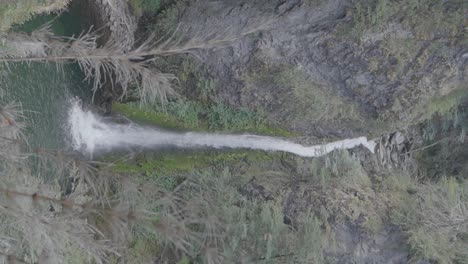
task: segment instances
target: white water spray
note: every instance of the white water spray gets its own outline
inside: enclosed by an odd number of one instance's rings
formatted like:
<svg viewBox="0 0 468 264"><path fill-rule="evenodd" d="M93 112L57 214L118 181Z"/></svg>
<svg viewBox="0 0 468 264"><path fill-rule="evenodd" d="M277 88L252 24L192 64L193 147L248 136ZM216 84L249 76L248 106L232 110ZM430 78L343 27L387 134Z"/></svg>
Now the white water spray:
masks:
<svg viewBox="0 0 468 264"><path fill-rule="evenodd" d="M296 154L305 157L315 157L327 154L334 150L341 149L349 149L362 145L374 153L375 142L369 141L364 137L342 140L330 143L308 147L281 139L272 137L251 135L232 135L201 133L180 133L164 131L153 128L142 127L134 124L127 125L108 123L101 118L90 111L86 111L81 108L79 102L75 101L70 109L68 122L70 127L72 139L72 145L74 149L91 155L97 151L107 151L129 147L137 147L149 149L155 149L159 147L198 148L235 148L252 149L270 151L282 151Z"/></svg>

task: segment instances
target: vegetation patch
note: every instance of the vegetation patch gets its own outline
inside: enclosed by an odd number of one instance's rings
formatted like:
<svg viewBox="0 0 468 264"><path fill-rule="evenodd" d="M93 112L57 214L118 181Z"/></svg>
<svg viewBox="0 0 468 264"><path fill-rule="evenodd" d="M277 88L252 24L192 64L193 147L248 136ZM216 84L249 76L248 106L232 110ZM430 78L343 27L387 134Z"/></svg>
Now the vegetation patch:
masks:
<svg viewBox="0 0 468 264"><path fill-rule="evenodd" d="M206 106L196 102L183 99L179 99L169 102L163 105L158 104L146 105L142 106L137 103L113 103L113 111L123 115L135 121L170 129L189 131L219 131L235 133L244 132L276 136L290 137L292 134L282 129L268 125L268 123L261 113L256 113L241 109L237 110L229 107L221 103Z"/></svg>
<svg viewBox="0 0 468 264"><path fill-rule="evenodd" d="M358 121L362 119L356 106L348 102L324 85L315 82L307 78L306 74L297 69L292 69L286 66L281 66L277 67L273 66L263 65L259 70L257 67L255 71L244 77L247 85L246 89L256 93L269 93L273 90L276 97L281 98L279 105L270 105L265 107L277 109L282 109L282 118L286 120L299 118L309 120L313 122L327 121L330 122L351 121L349 120ZM264 86L269 88L263 88Z"/></svg>
<svg viewBox="0 0 468 264"><path fill-rule="evenodd" d="M391 23L399 23L415 32L418 38L423 39L433 39L435 34L440 35L453 36L462 33L463 23L463 0L440 1L434 0L413 0L409 1L375 0L365 0L363 1L356 1L353 13L352 35L360 37L365 31L381 31Z"/></svg>
<svg viewBox="0 0 468 264"><path fill-rule="evenodd" d="M196 130L200 127L196 126L191 126L190 123L185 123L173 115L171 115L166 112L162 112L151 110L148 108L140 108L139 104L133 103L114 103L112 107L113 111L117 113L121 114L127 117L132 120L146 124L157 125L163 128L178 130Z"/></svg>
<svg viewBox="0 0 468 264"><path fill-rule="evenodd" d="M258 162L264 162L272 159L279 154L270 154L260 151L250 151L232 150L230 151L203 151L181 152L170 152L162 154L140 154L134 161L124 160L119 160L113 161L112 157L105 158L112 163L111 168L113 172L135 175L142 177L150 177L156 180L159 186L169 189L173 189L187 175L194 171L205 170L208 168L215 169L221 169L225 167L241 163L252 164Z"/></svg>
<svg viewBox="0 0 468 264"><path fill-rule="evenodd" d="M458 106L465 102L468 97L468 89L465 87L458 87L443 95L435 95L428 99L424 100L416 105L411 112L412 119L412 123L420 123L424 121L429 120L436 115L441 116L448 115L452 113L457 110Z"/></svg>
<svg viewBox="0 0 468 264"><path fill-rule="evenodd" d="M392 221L396 224L400 225L409 236L408 242L410 246L411 254L414 260L425 260L440 263L466 263L468 259L466 248L468 244L466 237L468 233L468 226L465 220L467 216L466 206L468 206L468 186L465 180L461 182L454 178L443 178L436 184L429 184L419 185L417 189L411 192L402 192L399 196L399 203L391 213Z"/></svg>
<svg viewBox="0 0 468 264"><path fill-rule="evenodd" d="M238 193L239 186L236 174L225 171L217 177L205 173L197 175L201 184L212 187L216 192L212 193L213 205L221 209L219 212L225 220L226 226L226 238L223 242L224 248L224 262L233 263L240 260L246 263L325 263L325 258L322 250L327 247L326 231L322 228L323 224L313 212L303 212L298 222L298 227L294 228L284 223L283 206L280 200L267 201L247 199Z"/></svg>

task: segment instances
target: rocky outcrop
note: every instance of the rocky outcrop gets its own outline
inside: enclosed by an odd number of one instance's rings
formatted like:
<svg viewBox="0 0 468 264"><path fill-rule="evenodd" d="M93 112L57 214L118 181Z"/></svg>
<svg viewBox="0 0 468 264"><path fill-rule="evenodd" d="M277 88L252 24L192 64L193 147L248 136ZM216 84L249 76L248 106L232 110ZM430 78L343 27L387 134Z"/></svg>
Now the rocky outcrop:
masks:
<svg viewBox="0 0 468 264"><path fill-rule="evenodd" d="M410 160L411 156L411 151L410 153L412 142L402 132L395 132L383 135L377 142L376 149L375 153L380 164L385 167L399 167L403 166Z"/></svg>
<svg viewBox="0 0 468 264"><path fill-rule="evenodd" d="M208 66L210 75L217 80L217 97L231 105L266 111L271 119L301 133L322 137L328 136L347 137L365 133L380 134L382 130L388 130L387 123L393 123L400 127L405 127L416 120L421 111L418 107L434 98L446 95L458 87L465 86L466 70L464 56L466 49L461 37L429 34L423 36L417 31L395 22L385 25L383 29L367 30L357 34L353 25L353 2L348 0L315 1L284 0L280 1L218 1L215 6L203 1L193 2L185 11L182 22L202 24L208 27L243 27L249 16L271 19L267 29L262 29L236 41L227 48L215 48L202 52L203 63ZM348 106L340 112L340 108L330 104L316 107L333 118L304 114L308 104L312 107L322 99L331 102L330 98L336 101L335 105ZM305 91L293 89L299 80L304 86L320 90L326 97L315 99ZM281 78L286 71L289 79ZM303 109L295 110L301 103ZM261 82L255 82L256 78L261 78ZM289 86L284 83L295 83Z"/></svg>
<svg viewBox="0 0 468 264"><path fill-rule="evenodd" d="M83 1L73 1L71 8L79 11L80 15L87 23L83 28L88 28L93 27L94 30L98 30L101 35L100 41L101 45L111 45L112 47L116 47L122 50L127 51L134 47L135 39L134 34L137 27L137 22L129 10L128 3L123 0L85 0Z"/></svg>

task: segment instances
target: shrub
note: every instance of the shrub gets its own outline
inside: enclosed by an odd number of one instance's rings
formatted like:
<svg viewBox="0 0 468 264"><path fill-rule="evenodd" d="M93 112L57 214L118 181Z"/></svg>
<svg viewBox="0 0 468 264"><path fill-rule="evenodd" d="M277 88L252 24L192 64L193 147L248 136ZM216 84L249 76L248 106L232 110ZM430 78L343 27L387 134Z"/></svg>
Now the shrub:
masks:
<svg viewBox="0 0 468 264"><path fill-rule="evenodd" d="M340 187L345 189L350 188L362 189L371 186L370 179L361 164L360 160L353 156L346 150L338 150L340 151L335 151L325 157L314 159L312 162L312 176L314 181L323 187L327 187L330 183L337 183Z"/></svg>
<svg viewBox="0 0 468 264"><path fill-rule="evenodd" d="M324 243L325 239L322 227L323 223L311 212L305 212L299 220L297 225L297 229L285 224L281 201L264 201L247 199L239 194L238 190L240 182L237 175L233 175L226 169L222 174L216 177L211 172L196 176L201 185L213 186L210 196L211 205L218 209L218 213L224 221L223 241L222 254L224 263L234 263L238 262L251 263L322 263L324 258L322 251L325 247Z"/></svg>
<svg viewBox="0 0 468 264"><path fill-rule="evenodd" d="M410 194L405 191L400 195L398 204L392 213L392 221L397 224L402 226L404 230L409 236L408 240L412 257L415 260L423 259L440 263L465 263L468 259L466 248L468 241L464 237L468 232L468 224L465 220L468 216L468 185L466 181L459 182L453 178L444 178L436 184L426 183L428 184L420 185Z"/></svg>

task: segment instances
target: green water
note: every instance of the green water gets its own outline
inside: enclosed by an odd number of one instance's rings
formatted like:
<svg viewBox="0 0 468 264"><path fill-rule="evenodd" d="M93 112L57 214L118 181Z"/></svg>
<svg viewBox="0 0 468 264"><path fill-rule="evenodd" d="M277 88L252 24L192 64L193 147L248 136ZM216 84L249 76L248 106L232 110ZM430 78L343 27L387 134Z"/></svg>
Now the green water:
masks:
<svg viewBox="0 0 468 264"><path fill-rule="evenodd" d="M21 103L28 126L25 132L28 143L33 147L62 148L67 147L67 129L66 125L68 108L70 107L70 99L76 95L86 101L90 99L90 89L88 84L83 81L83 76L76 64L68 64L63 66L63 71L58 69L54 63L47 64L43 63L16 63L9 65L8 69L0 66L0 104L6 104L12 102ZM69 35L76 34L80 31L79 22L72 13L66 13L59 17L48 15L38 17L15 29L25 32L29 32L49 21L53 20L52 27L55 33L61 35Z"/></svg>
<svg viewBox="0 0 468 264"><path fill-rule="evenodd" d="M66 133L66 129L67 112L70 105L70 98L77 96L86 99L89 89L86 84L81 81L83 77L77 68L73 65L65 65L63 73L59 73L54 64L36 64L19 64L10 66L10 71L4 72L0 78L1 89L0 94L0 100L2 103L17 102L22 105L28 126L25 134L27 135L28 141L32 146L53 148L64 147Z"/></svg>
<svg viewBox="0 0 468 264"><path fill-rule="evenodd" d="M57 35L67 36L76 35L80 34L82 30L81 25L81 19L78 11L72 9L65 12L59 16L51 14L37 16L33 19L19 26L13 26L14 30L19 31L30 33L37 28L47 23L51 23L51 27L53 32Z"/></svg>

